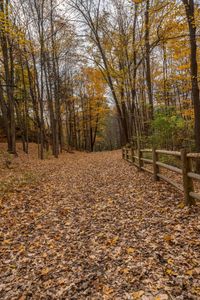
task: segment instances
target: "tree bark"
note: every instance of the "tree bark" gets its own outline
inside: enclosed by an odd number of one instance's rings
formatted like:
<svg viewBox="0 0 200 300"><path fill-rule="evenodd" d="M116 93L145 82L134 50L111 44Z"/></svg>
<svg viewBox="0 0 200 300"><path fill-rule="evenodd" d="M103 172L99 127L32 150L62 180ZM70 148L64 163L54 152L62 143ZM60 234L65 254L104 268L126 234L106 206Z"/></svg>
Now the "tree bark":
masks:
<svg viewBox="0 0 200 300"><path fill-rule="evenodd" d="M200 153L200 99L199 95L198 76L197 54L196 28L195 19L195 15L194 0L182 0L182 1L185 6L185 8L187 19L189 29L190 43L191 52L190 59L191 80L192 88L192 98L194 106L195 126L194 130L195 140L196 151ZM198 168L200 171L200 162Z"/></svg>

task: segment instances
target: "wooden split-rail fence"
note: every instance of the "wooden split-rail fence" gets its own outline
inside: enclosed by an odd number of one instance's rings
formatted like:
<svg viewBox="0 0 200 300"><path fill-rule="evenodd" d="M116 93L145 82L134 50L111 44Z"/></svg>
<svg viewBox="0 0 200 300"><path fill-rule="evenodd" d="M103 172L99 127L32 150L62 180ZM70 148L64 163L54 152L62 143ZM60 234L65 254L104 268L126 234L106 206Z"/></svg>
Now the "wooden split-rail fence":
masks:
<svg viewBox="0 0 200 300"><path fill-rule="evenodd" d="M174 186L175 188L184 193L184 199L185 205L190 205L195 204L196 200L200 202L200 193L194 192L194 187L193 180L200 181L200 174L195 173L192 166L194 161L200 160L200 153L188 153L184 148L180 151L172 151L152 149L135 149L127 146L122 148L122 158L133 164L141 171L145 171L153 175L154 180L158 181L161 179ZM165 155L175 157L179 159L181 168L159 161L161 155ZM182 184L179 184L174 180L170 178L165 175L161 174L160 168L166 169L182 176ZM144 157L145 153L152 157L150 159ZM146 164L152 165L151 169L146 168Z"/></svg>

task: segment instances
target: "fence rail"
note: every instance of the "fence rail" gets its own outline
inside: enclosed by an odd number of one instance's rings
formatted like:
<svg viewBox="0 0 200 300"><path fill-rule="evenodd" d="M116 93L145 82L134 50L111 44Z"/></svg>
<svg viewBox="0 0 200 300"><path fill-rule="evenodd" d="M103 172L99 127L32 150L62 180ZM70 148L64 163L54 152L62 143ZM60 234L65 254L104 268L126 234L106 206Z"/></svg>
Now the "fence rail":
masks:
<svg viewBox="0 0 200 300"><path fill-rule="evenodd" d="M137 167L140 171L144 171L152 174L155 181L159 181L161 179L172 185L177 189L184 193L184 200L186 205L190 205L195 204L196 201L200 201L200 195L194 191L194 187L193 180L200 181L200 174L193 172L192 165L192 161L200 159L200 153L187 153L185 149L183 149L179 152L180 151L172 151L152 149L135 149L128 147L122 147L122 158L131 163ZM181 162L181 168L159 161L161 155L165 155L172 156L178 158ZM160 167L166 169L182 176L182 185L178 184L174 179L169 178L165 175L161 174ZM152 159L143 157L145 153L152 154ZM152 169L145 168L145 164L152 165Z"/></svg>

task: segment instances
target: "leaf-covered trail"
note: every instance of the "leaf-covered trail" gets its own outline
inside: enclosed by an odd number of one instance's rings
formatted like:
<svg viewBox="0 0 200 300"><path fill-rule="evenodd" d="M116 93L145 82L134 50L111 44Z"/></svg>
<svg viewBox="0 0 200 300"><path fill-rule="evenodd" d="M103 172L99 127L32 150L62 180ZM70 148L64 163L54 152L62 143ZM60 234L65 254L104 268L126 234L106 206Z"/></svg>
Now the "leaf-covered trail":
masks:
<svg viewBox="0 0 200 300"><path fill-rule="evenodd" d="M137 170L121 159L121 151L87 154L83 153L65 154L58 160L54 159L31 163L27 161L21 163L22 167L9 172L29 172L35 179L25 184L18 184L11 190L4 193L1 203L0 228L0 299L69 299L73 300L90 299L144 299L200 299L200 240L199 207L190 209L181 207L182 196L174 191L170 186L162 182L154 183L151 177Z"/></svg>

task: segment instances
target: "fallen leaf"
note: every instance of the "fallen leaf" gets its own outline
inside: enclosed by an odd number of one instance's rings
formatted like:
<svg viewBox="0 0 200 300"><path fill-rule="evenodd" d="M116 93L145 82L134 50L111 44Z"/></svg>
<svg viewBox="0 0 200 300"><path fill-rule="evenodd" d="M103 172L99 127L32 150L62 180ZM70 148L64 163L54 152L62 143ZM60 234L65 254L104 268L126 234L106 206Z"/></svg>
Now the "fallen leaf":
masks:
<svg viewBox="0 0 200 300"><path fill-rule="evenodd" d="M135 249L131 247L130 246L127 250L127 253L130 254L131 254L135 252Z"/></svg>
<svg viewBox="0 0 200 300"><path fill-rule="evenodd" d="M112 245L113 246L116 244L119 239L119 237L117 236L112 239L108 240L108 244Z"/></svg>
<svg viewBox="0 0 200 300"><path fill-rule="evenodd" d="M44 268L43 270L42 268L41 275L45 275L44 276L48 274L49 274L50 270L49 268Z"/></svg>
<svg viewBox="0 0 200 300"><path fill-rule="evenodd" d="M154 300L168 300L169 298L170 297L166 294L158 294L160 295L156 296Z"/></svg>
<svg viewBox="0 0 200 300"><path fill-rule="evenodd" d="M125 268L121 270L123 272L121 273L128 274L129 273L129 269L127 268Z"/></svg>
<svg viewBox="0 0 200 300"><path fill-rule="evenodd" d="M164 241L169 242L171 242L173 240L173 236L172 236L168 234L163 237L164 239Z"/></svg>
<svg viewBox="0 0 200 300"><path fill-rule="evenodd" d="M176 276L178 274L176 273L172 270L171 269L167 269L166 272L166 274Z"/></svg>
<svg viewBox="0 0 200 300"><path fill-rule="evenodd" d="M144 291L140 290L141 291L133 292L132 294L133 300L137 300L141 298L145 293Z"/></svg>
<svg viewBox="0 0 200 300"><path fill-rule="evenodd" d="M167 260L167 263L173 265L174 264L174 260L170 258L170 259Z"/></svg>
<svg viewBox="0 0 200 300"><path fill-rule="evenodd" d="M194 271L195 270L190 269L192 270L187 270L186 273L186 275L192 276Z"/></svg>
<svg viewBox="0 0 200 300"><path fill-rule="evenodd" d="M185 206L184 202L181 202L178 206L178 208L183 209Z"/></svg>
<svg viewBox="0 0 200 300"><path fill-rule="evenodd" d="M113 293L114 290L112 290L114 289L108 286L103 286L103 292L105 295L109 295Z"/></svg>

